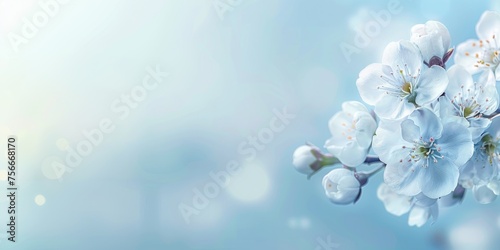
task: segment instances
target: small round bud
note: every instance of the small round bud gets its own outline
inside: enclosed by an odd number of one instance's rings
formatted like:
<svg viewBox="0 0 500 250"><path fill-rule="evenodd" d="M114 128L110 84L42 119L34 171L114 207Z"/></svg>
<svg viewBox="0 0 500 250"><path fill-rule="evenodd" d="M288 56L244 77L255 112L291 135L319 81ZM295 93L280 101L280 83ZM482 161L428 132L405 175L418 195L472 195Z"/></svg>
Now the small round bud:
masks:
<svg viewBox="0 0 500 250"><path fill-rule="evenodd" d="M311 168L311 165L315 163L317 159L313 153L314 148L308 145L304 145L299 147L294 151L293 158L293 164L298 172L305 174L310 174L314 172L315 170Z"/></svg>
<svg viewBox="0 0 500 250"><path fill-rule="evenodd" d="M358 200L361 193L361 185L357 178L354 176L354 172L342 168L331 170L327 175L324 176L322 183L325 190L326 195L332 203L344 205L347 204L354 203Z"/></svg>

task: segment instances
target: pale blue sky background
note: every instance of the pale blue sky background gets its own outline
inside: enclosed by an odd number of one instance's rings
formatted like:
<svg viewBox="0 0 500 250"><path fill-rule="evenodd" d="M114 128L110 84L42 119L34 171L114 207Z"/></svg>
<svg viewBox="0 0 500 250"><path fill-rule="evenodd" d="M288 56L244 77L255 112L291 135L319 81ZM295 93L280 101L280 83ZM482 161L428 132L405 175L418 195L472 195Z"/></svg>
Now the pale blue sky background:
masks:
<svg viewBox="0 0 500 250"><path fill-rule="evenodd" d="M368 183L358 204L351 206L337 206L329 203L320 184L325 171L308 180L292 168L291 157L294 149L307 140L321 146L329 136L327 122L345 100L360 100L355 85L359 71L370 63L378 61L387 42L409 38L412 25L432 19L443 22L451 32L453 45L474 37L476 21L485 10L497 8L486 1L399 1L402 12L391 14L391 21L348 61L341 51L340 43L354 44L356 31L374 19L369 13L387 10L388 0L373 1L323 0L244 0L219 17L212 0L80 1L72 0L59 6L38 31L15 49L8 39L14 34L22 36L24 20L32 20L44 9L35 0L0 0L0 132L3 139L9 134L17 134L19 143L19 212L18 243L12 244L5 242L4 228L0 227L0 249L316 249L329 237L341 249L446 249L433 244L439 238L457 245L457 239L485 244L483 249L496 249L499 243L499 202L489 205L479 205L469 195L461 206L442 212L436 224L416 228L407 226L407 216L396 217L387 213L375 193L382 179L379 175ZM179 210L179 204L193 205L194 189L202 190L211 181L210 172L222 171L232 159L244 166L245 171L231 178L230 185L222 189L187 224ZM53 180L54 172L41 171L54 162L64 163L67 154L86 138L82 132L97 129L102 119L111 121L114 127L71 172L65 172L60 180ZM237 150L240 144L267 128L275 115L273 110L285 108L296 116L260 150L256 150L256 158L250 161ZM110 107L141 84L148 73L147 68L157 66L170 75L154 89L149 91L124 120ZM6 219L5 199L0 200L0 226ZM39 193L47 199L41 207L33 201Z"/></svg>

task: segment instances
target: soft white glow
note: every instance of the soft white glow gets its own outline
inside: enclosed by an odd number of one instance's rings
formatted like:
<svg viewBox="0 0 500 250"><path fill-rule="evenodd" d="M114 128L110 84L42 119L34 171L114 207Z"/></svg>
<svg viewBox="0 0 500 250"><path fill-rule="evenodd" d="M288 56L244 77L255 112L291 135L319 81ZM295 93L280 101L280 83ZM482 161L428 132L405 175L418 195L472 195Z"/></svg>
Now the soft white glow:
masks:
<svg viewBox="0 0 500 250"><path fill-rule="evenodd" d="M268 174L264 167L258 164L247 164L242 166L241 172L237 173L236 175L232 176L231 180L227 188L228 193L238 200L245 202L253 202L261 200L269 193L270 179Z"/></svg>
<svg viewBox="0 0 500 250"><path fill-rule="evenodd" d="M370 16L370 12L368 9L364 8L359 8L348 20L348 25L350 29L356 32L364 29L366 24L374 18Z"/></svg>
<svg viewBox="0 0 500 250"><path fill-rule="evenodd" d="M63 151L65 151L69 148L69 144L68 140L64 138L61 138L57 140L56 144L58 148L59 149Z"/></svg>
<svg viewBox="0 0 500 250"><path fill-rule="evenodd" d="M300 225L302 229L308 229L310 226L310 221L309 219L304 217L305 218L301 218L299 222L300 222Z"/></svg>
<svg viewBox="0 0 500 250"><path fill-rule="evenodd" d="M308 217L299 217L301 218L293 217L288 219L288 227L291 229L300 229L305 230L310 228L311 223Z"/></svg>
<svg viewBox="0 0 500 250"><path fill-rule="evenodd" d="M223 219L226 214L225 207L220 205L218 201L212 200L207 208L201 210L199 216L192 216L191 223L197 228L195 229L204 231L208 230L212 230L217 227L223 226Z"/></svg>
<svg viewBox="0 0 500 250"><path fill-rule="evenodd" d="M46 199L42 194L41 196L40 194L36 196L34 200L37 205L40 206L44 205L46 201Z"/></svg>
<svg viewBox="0 0 500 250"><path fill-rule="evenodd" d="M492 235L487 228L479 224L477 225L473 224L469 225L466 224L455 228L450 231L449 238L450 243L453 249L464 249L489 249L488 245L489 246L492 240Z"/></svg>
<svg viewBox="0 0 500 250"><path fill-rule="evenodd" d="M8 176L7 170L0 170L0 181L6 181Z"/></svg>
<svg viewBox="0 0 500 250"><path fill-rule="evenodd" d="M22 18L28 16L29 18L30 11L39 6L36 6L37 0L16 1L10 0L0 1L0 29L5 32L10 31L8 32L14 31L18 34L18 31L14 29L20 26L22 22Z"/></svg>

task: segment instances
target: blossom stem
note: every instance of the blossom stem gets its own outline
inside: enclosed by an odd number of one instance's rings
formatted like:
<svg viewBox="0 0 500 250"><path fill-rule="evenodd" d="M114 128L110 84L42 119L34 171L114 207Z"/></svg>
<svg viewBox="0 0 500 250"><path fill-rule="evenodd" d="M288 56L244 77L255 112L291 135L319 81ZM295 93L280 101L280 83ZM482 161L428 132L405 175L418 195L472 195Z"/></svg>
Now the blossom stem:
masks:
<svg viewBox="0 0 500 250"><path fill-rule="evenodd" d="M321 159L321 164L324 166L333 165L337 163L340 163L339 160L332 155L330 154L324 154L322 158Z"/></svg>
<svg viewBox="0 0 500 250"><path fill-rule="evenodd" d="M492 114L488 116L484 116L482 117L489 118L491 120L498 116L500 116L500 113L495 112L495 113Z"/></svg>
<svg viewBox="0 0 500 250"><path fill-rule="evenodd" d="M365 160L364 163L369 164L369 165L375 163L382 163L379 157L375 156L372 156L368 155Z"/></svg>
<svg viewBox="0 0 500 250"><path fill-rule="evenodd" d="M343 169L344 168L351 171L356 172L356 168L355 167L351 167L349 166L343 165Z"/></svg>
<svg viewBox="0 0 500 250"><path fill-rule="evenodd" d="M490 119L492 119L500 115L500 109L497 109L496 111L489 115L484 115L483 113L482 117Z"/></svg>
<svg viewBox="0 0 500 250"><path fill-rule="evenodd" d="M314 175L318 172L320 172L318 171L322 168L315 170L313 170L315 171L307 175L307 180L308 180Z"/></svg>
<svg viewBox="0 0 500 250"><path fill-rule="evenodd" d="M307 176L308 181L311 177L317 173L323 168L327 166L331 166L341 162L331 154L322 154L318 152L313 151L313 154L320 160L310 166L314 171L308 175ZM369 156L371 155L367 156L364 162L365 163L369 165L376 163L382 163L379 158L380 157L374 156ZM373 175L385 167L385 163L382 166L369 172L365 173L363 174L366 174L368 178L369 177ZM352 171L356 173L356 169L357 168L344 165L342 167Z"/></svg>
<svg viewBox="0 0 500 250"><path fill-rule="evenodd" d="M318 172L323 168L327 166L335 165L336 164L341 162L331 154L322 154L318 152L313 151L313 153L316 157L319 160L317 161L311 165L312 170L314 171L307 176L308 181L312 176Z"/></svg>
<svg viewBox="0 0 500 250"><path fill-rule="evenodd" d="M358 181L359 181L361 186L365 186L369 179L369 178L384 168L385 168L386 164L382 164L382 165L368 172L354 172L354 175Z"/></svg>
<svg viewBox="0 0 500 250"><path fill-rule="evenodd" d="M326 166L320 166L320 167L316 169L311 173L307 175L307 180L308 180L314 175L320 171L321 169L325 167Z"/></svg>
<svg viewBox="0 0 500 250"><path fill-rule="evenodd" d="M365 172L365 174L369 177L373 176L374 175L386 167L386 164L383 164L377 168L374 169L368 172Z"/></svg>

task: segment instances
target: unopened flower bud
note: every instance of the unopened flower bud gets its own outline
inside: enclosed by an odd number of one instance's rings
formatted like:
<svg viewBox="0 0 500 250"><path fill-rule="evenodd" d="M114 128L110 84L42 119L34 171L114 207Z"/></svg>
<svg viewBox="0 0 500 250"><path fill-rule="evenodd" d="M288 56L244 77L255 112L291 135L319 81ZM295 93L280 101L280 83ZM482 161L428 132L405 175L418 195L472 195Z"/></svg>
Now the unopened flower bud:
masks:
<svg viewBox="0 0 500 250"><path fill-rule="evenodd" d="M354 176L354 172L343 168L335 169L324 176L322 183L325 190L326 195L332 203L344 205L346 204L355 203L359 199L361 192L361 185L357 178Z"/></svg>
<svg viewBox="0 0 500 250"><path fill-rule="evenodd" d="M436 21L429 21L424 24L419 24L412 27L411 31L412 35L410 40L416 44L419 48L422 54L424 60L430 68L433 65L437 65L443 67L447 60L451 56L452 50L450 52L450 35L447 28L441 23Z"/></svg>
<svg viewBox="0 0 500 250"><path fill-rule="evenodd" d="M298 172L309 175L311 175L321 169L322 167L339 163L338 159L329 154L323 154L320 149L315 146L311 144L307 144L309 145L304 145L299 147L294 151L293 158L293 164Z"/></svg>

